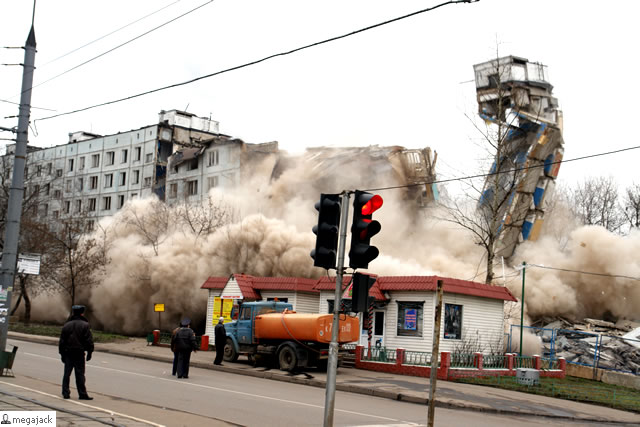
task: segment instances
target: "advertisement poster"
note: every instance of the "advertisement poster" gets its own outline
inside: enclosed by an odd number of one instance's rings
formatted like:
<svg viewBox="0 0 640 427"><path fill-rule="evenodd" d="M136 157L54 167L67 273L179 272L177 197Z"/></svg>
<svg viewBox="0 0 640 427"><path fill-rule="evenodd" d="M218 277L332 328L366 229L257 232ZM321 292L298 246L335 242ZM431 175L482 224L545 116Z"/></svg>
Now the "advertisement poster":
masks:
<svg viewBox="0 0 640 427"><path fill-rule="evenodd" d="M213 313L212 320L212 324L215 325L218 323L218 320L221 316L225 318L224 323L232 322L231 315L234 303L234 299L230 299L218 297L214 297Z"/></svg>
<svg viewBox="0 0 640 427"><path fill-rule="evenodd" d="M449 339L461 339L462 311L462 306L453 304L445 304L445 317L444 338Z"/></svg>
<svg viewBox="0 0 640 427"><path fill-rule="evenodd" d="M224 317L225 318L224 323L232 322L231 321L231 313L233 308L234 300L230 299L223 299L222 310L222 317Z"/></svg>
<svg viewBox="0 0 640 427"><path fill-rule="evenodd" d="M222 299L219 297L214 297L213 312L212 320L212 324L215 325L218 323L218 320L221 315L222 309Z"/></svg>
<svg viewBox="0 0 640 427"><path fill-rule="evenodd" d="M413 308L411 309L405 309L404 324L404 329L409 330L416 330L417 326L417 309Z"/></svg>

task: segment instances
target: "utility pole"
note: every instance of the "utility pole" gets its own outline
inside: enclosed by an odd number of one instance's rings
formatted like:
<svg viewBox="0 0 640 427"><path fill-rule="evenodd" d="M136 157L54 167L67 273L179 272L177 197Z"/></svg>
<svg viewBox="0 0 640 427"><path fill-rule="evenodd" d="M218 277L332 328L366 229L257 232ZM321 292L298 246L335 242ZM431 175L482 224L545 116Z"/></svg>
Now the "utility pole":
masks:
<svg viewBox="0 0 640 427"><path fill-rule="evenodd" d="M524 309L525 287L525 278L526 262L523 261L522 266L522 286L521 305L520 328L520 337L519 356L522 357L523 343L523 319Z"/></svg>
<svg viewBox="0 0 640 427"><path fill-rule="evenodd" d="M8 204L2 261L0 272L0 351L5 351L8 332L9 315L11 306L11 299L17 263L17 255L24 187L24 171L27 153L28 132L33 75L35 68L36 41L34 27L35 5L34 1L31 29L26 41L23 69L22 85L16 143L14 155L13 174Z"/></svg>
<svg viewBox="0 0 640 427"><path fill-rule="evenodd" d="M428 427L434 427L435 403L435 396L439 355L440 330L443 298L443 280L437 280L437 302L434 322L432 354L431 361L429 398L428 417Z"/></svg>
<svg viewBox="0 0 640 427"><path fill-rule="evenodd" d="M333 313L332 334L331 342L329 348L329 354L327 372L324 418L324 427L332 427L335 404L336 378L337 373L338 351L339 325L339 311L342 292L342 284L344 265L345 246L346 240L349 197L349 193L345 191L341 196L341 203L340 234L339 238L336 282Z"/></svg>

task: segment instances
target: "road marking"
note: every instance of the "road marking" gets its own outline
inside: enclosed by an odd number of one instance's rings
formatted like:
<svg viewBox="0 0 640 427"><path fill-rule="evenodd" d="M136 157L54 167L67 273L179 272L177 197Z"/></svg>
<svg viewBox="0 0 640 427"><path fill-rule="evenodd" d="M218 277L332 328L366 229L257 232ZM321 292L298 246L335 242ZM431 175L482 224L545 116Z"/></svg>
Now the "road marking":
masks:
<svg viewBox="0 0 640 427"><path fill-rule="evenodd" d="M70 400L63 399L58 396L37 390L11 383L0 381L0 384L3 384L11 386L38 393L42 395L54 398L58 400L65 400L65 403L71 403L89 408L107 413L112 416L119 416L130 419L147 424L158 427L167 427L163 425L155 423L151 421L146 420L132 416L112 411L108 409L86 404L81 402Z"/></svg>
<svg viewBox="0 0 640 427"><path fill-rule="evenodd" d="M231 393L255 398L259 398L286 403L316 408L324 410L324 406L318 405L261 395L215 387L193 383L186 381L182 381L179 383L226 393ZM93 368L117 372L129 375L133 375L175 383L175 379L171 378L166 378L145 374L93 365L87 365L88 368ZM333 410L348 414L385 420L403 423L411 425L412 423L407 421L364 413L336 408ZM30 353L23 353L23 354L47 359L58 360L57 358Z"/></svg>

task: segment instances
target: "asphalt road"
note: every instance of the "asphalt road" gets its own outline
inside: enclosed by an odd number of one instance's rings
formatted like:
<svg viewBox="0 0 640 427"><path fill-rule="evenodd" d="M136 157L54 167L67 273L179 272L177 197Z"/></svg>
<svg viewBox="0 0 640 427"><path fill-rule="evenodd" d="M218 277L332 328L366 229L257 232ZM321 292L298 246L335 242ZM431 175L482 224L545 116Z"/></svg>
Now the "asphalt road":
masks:
<svg viewBox="0 0 640 427"><path fill-rule="evenodd" d="M231 424L246 426L321 426L323 422L325 393L324 389L191 367L190 378L179 380L171 375L171 364L97 352L87 366L87 388L94 399L90 405L130 415L164 425L210 426ZM392 426L427 425L427 406L356 394L337 392L334 417L334 426L357 426L380 425ZM32 387L40 387L53 394L59 394L62 374L62 364L55 346L20 341L13 343L20 346L20 354L14 365L17 381L30 382ZM441 408L436 408L436 426L448 426L473 425L477 427L502 425L521 426L536 426L549 423L549 419L498 415ZM577 426L585 423L559 422L555 419L552 424L560 426ZM77 398L72 379L72 398Z"/></svg>

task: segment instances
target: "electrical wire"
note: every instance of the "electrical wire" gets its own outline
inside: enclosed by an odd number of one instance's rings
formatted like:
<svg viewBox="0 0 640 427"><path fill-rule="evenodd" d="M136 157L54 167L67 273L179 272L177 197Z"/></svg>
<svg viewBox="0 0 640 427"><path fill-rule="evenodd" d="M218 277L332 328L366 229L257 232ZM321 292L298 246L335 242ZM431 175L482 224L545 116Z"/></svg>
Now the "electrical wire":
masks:
<svg viewBox="0 0 640 427"><path fill-rule="evenodd" d="M201 76L186 81L165 86L114 100L101 103L54 115L40 118L35 120L46 120L72 114L133 99L169 89L186 85L205 79L258 64L277 57L289 55L304 50L348 37L376 28L430 11L434 10L449 4L468 3L472 3L480 0L451 0L443 3L382 22L375 24L341 35L333 37L296 48L267 56L256 60Z"/></svg>
<svg viewBox="0 0 640 427"><path fill-rule="evenodd" d="M613 154L639 149L639 145L630 147L604 152L578 157L571 159L566 159L545 163L539 165L525 166L504 171L466 176L440 180L424 181L412 184L408 184L395 186L383 187L367 189L361 191L381 191L404 188L410 188L410 187L451 182L486 177L513 172L517 172L530 169L543 168L552 165L566 163Z"/></svg>
<svg viewBox="0 0 640 427"><path fill-rule="evenodd" d="M70 51L47 62L38 67L41 68L58 60L63 58L84 48L103 39L120 31L151 16L181 1L182 0L177 0L167 5L131 22L87 43Z"/></svg>
<svg viewBox="0 0 640 427"><path fill-rule="evenodd" d="M32 106L29 108L33 109L37 109L55 112L58 110L45 108ZM2 102L20 106L20 103L16 102L8 101L9 100L0 99L0 102Z"/></svg>
<svg viewBox="0 0 640 427"><path fill-rule="evenodd" d="M201 8L213 2L215 0L209 0L204 3L192 9L141 34L120 44L69 69L57 75L42 82L32 86L31 89L41 86L76 69L81 67L126 45L151 33Z"/></svg>
<svg viewBox="0 0 640 427"><path fill-rule="evenodd" d="M590 272L560 268L551 267L542 265L532 264L527 263L525 267L536 267L538 268L554 270L581 274L598 276L616 278L622 278L631 280L640 281L640 278L631 276L611 274Z"/></svg>

